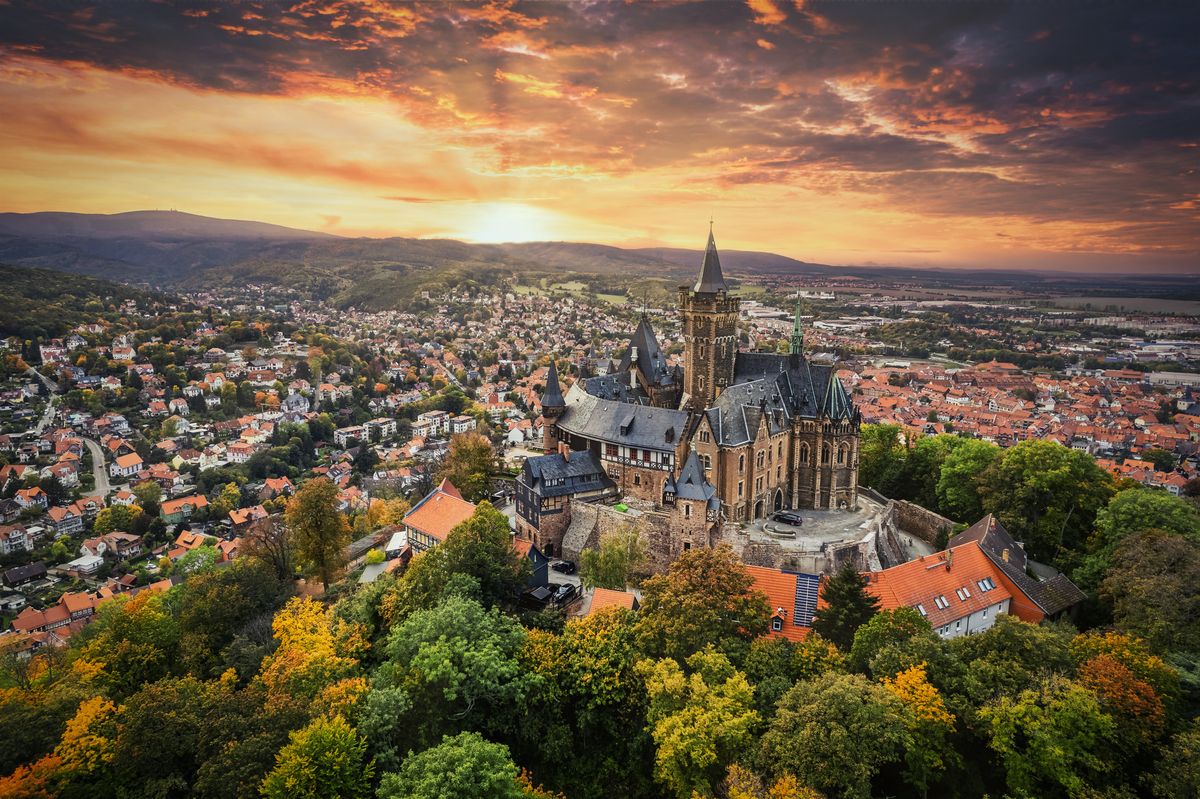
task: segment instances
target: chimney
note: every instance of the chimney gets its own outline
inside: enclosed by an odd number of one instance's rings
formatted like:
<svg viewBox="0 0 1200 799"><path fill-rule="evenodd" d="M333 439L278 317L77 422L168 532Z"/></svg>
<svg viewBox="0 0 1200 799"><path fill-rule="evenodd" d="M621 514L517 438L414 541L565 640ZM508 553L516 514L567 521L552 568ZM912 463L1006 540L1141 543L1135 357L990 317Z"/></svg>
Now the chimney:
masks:
<svg viewBox="0 0 1200 799"><path fill-rule="evenodd" d="M947 556L945 562L945 567L947 572L951 571L953 554L953 550L951 549L947 551Z"/></svg>
<svg viewBox="0 0 1200 799"><path fill-rule="evenodd" d="M1001 555L1004 562L1009 562L1010 558L1010 550L1007 548L1003 548Z"/></svg>

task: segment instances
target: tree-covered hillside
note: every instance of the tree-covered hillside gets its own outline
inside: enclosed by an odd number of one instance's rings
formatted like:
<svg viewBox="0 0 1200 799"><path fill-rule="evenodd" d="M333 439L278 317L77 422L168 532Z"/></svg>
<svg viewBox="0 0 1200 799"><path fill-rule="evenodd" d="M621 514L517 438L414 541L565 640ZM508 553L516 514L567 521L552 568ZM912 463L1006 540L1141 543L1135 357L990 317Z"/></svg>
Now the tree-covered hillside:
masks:
<svg viewBox="0 0 1200 799"><path fill-rule="evenodd" d="M61 336L78 324L106 314L119 315L119 307L128 300L146 309L166 302L162 296L111 281L45 269L16 267L0 264L0 337L15 336L30 340Z"/></svg>

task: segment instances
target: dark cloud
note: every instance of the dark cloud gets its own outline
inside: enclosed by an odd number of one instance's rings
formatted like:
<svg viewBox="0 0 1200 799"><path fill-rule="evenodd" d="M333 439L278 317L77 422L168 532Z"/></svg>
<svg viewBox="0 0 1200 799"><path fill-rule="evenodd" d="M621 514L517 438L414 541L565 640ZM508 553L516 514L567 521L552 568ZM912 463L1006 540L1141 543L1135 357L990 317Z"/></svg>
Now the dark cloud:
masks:
<svg viewBox="0 0 1200 799"><path fill-rule="evenodd" d="M469 143L492 142L499 169L576 164L613 173L694 163L718 185L801 182L834 190L873 191L899 206L933 214L1028 215L1079 221L1120 220L1126 234L1197 251L1196 212L1185 203L1200 194L1197 175L1180 149L1199 140L1200 14L1192 4L1112 2L1044 3L948 2L908 3L784 2L615 3L523 2L396 4L366 0L216 3L102 2L90 7L75 1L0 4L0 48L10 54L151 74L165 81L224 92L286 94L325 84L390 96L418 124L450 130ZM336 162L335 172L358 167Z"/></svg>

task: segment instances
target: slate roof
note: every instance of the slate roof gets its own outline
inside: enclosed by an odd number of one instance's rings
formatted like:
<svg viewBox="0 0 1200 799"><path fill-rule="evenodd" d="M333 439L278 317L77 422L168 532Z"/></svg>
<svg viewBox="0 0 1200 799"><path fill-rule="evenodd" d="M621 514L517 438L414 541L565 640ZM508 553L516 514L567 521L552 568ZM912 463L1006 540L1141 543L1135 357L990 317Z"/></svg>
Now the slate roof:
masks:
<svg viewBox="0 0 1200 799"><path fill-rule="evenodd" d="M548 454L527 459L522 468L524 475L523 482L544 497L561 496L614 488L615 484L606 474L595 454L588 450L572 452L569 460L559 453ZM560 484L546 485L549 480L563 480Z"/></svg>
<svg viewBox="0 0 1200 799"><path fill-rule="evenodd" d="M661 349L647 316L643 314L631 339L628 349L617 366L617 372L626 372L633 363L633 354L637 355L637 366L648 382L658 386L669 386L676 382L678 369L668 366L666 355Z"/></svg>
<svg viewBox="0 0 1200 799"><path fill-rule="evenodd" d="M728 291L723 275L713 233L710 227L710 230L700 274L697 281L693 287L694 291L700 293L712 293Z"/></svg>
<svg viewBox="0 0 1200 799"><path fill-rule="evenodd" d="M557 424L560 429L589 439L609 442L632 447L668 452L673 452L679 440L685 433L689 418L686 411L635 405L593 396L576 384L567 392L567 410Z"/></svg>
<svg viewBox="0 0 1200 799"><path fill-rule="evenodd" d="M1087 595L1063 574L1055 574L1044 581L1028 575L1029 562L1023 549L991 513L978 522L952 538L948 543L952 546L974 542L1003 574L1048 616L1053 616L1085 600ZM1006 549L1009 553L1008 560L1003 557Z"/></svg>
<svg viewBox="0 0 1200 799"><path fill-rule="evenodd" d="M565 400L562 396L556 364L552 358L547 379L546 387L541 399L541 403L542 407L561 407L565 405Z"/></svg>
<svg viewBox="0 0 1200 799"><path fill-rule="evenodd" d="M667 490L673 490L677 498L692 501L705 501L711 509L719 509L720 503L715 487L705 479L703 470L696 452L692 451L685 462L678 478L673 480L668 479Z"/></svg>

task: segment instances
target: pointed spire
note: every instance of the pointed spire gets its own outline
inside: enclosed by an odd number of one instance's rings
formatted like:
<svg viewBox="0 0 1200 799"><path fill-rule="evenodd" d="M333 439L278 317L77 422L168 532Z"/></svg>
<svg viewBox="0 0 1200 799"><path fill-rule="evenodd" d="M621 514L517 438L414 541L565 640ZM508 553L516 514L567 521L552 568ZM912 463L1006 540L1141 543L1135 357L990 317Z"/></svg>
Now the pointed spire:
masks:
<svg viewBox="0 0 1200 799"><path fill-rule="evenodd" d="M712 223L710 219L710 231L699 278L693 288L696 293L710 293L723 292L728 290L724 279L712 229Z"/></svg>
<svg viewBox="0 0 1200 799"><path fill-rule="evenodd" d="M801 302L798 296L795 307L793 327L790 342L790 354L795 355L799 355L803 354L803 329L801 315Z"/></svg>
<svg viewBox="0 0 1200 799"><path fill-rule="evenodd" d="M542 407L560 408L566 405L565 400L561 392L556 364L552 357L545 389L541 401Z"/></svg>

